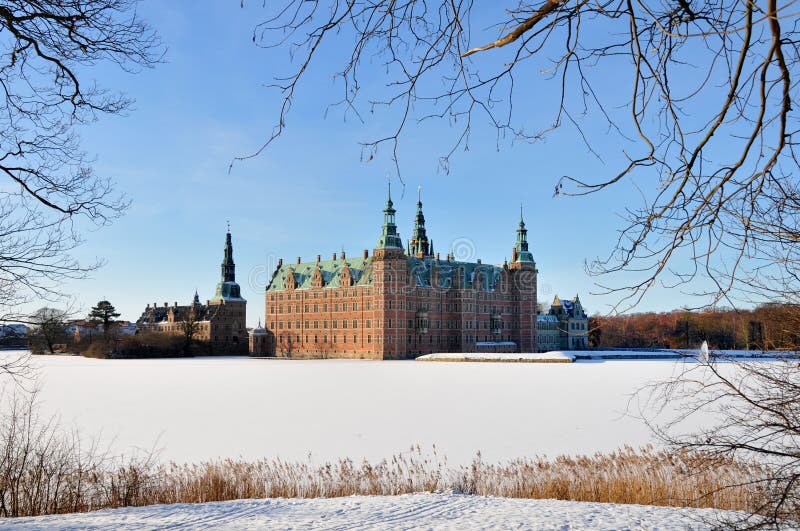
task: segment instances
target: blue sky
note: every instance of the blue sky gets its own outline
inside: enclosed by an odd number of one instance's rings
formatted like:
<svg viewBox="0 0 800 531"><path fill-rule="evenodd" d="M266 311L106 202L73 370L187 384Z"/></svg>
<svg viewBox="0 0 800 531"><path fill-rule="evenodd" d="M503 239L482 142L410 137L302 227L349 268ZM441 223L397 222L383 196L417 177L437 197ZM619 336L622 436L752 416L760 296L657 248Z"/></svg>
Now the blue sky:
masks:
<svg viewBox="0 0 800 531"><path fill-rule="evenodd" d="M279 107L279 94L265 85L291 68L286 51L261 51L251 43L252 28L263 14L259 4L241 9L233 3L207 2L201 10L195 2L145 0L139 12L157 30L168 47L164 65L132 75L101 65L94 73L104 87L124 91L137 100L133 110L124 117L105 117L81 131L85 150L96 156L96 171L114 178L133 206L111 226L85 234L85 243L75 255L86 262L100 257L106 264L88 279L69 283L65 288L85 311L99 299L108 298L127 319L135 320L148 302L188 303L196 288L203 300L211 297L218 278L227 219L232 227L237 277L248 303L248 326L254 325L263 313L263 290L277 259L326 257L343 249L352 256L373 248L379 234L391 161L383 151L369 163L362 162L359 142L376 136L390 124L391 115L375 114L365 124L326 107L338 98L333 81L323 68L313 70L300 89L284 135L260 156L228 167L234 157L250 153L268 137ZM418 185L422 185L428 234L443 255L454 241L470 240L477 259L498 264L511 254L521 201L524 205L532 251L539 266L539 300L579 294L590 313L607 311L617 297L593 295L597 279L587 276L583 262L610 252L621 222L617 213L640 200L634 188L621 185L610 192L587 198L553 197L553 187L562 175L608 175L620 155L614 143L599 146L605 156L602 162L590 153L570 128L562 128L538 144L504 141L498 150L492 129L478 125L468 151L457 151L447 175L438 166L439 157L447 148L448 124L439 122L412 127L401 148L405 191L395 178L393 192L401 236L410 236ZM541 91L516 107L534 129L548 124L547 103L552 94ZM638 308L642 310L665 310L687 305L687 297L678 290L653 290ZM364 85L379 87L385 81L378 70L365 72ZM603 137L603 125L590 114L582 118L584 126ZM623 283L625 279L617 276L603 282ZM541 75L530 65L531 78ZM481 61L502 60L489 55Z"/></svg>

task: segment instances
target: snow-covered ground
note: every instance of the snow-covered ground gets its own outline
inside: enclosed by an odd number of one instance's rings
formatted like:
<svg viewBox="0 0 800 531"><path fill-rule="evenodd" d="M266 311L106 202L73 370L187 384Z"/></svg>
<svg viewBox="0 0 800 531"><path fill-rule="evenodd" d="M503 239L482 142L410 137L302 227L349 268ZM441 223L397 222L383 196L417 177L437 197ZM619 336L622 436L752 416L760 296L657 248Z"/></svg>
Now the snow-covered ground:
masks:
<svg viewBox="0 0 800 531"><path fill-rule="evenodd" d="M479 450L486 461L495 462L522 456L588 453L651 443L651 433L641 421L625 414L630 394L648 382L668 378L688 363L680 360L592 361L569 363L425 363L410 361L315 360L311 361L223 358L136 360L101 360L64 356L36 356L32 362L40 367L42 412L58 414L67 427L77 426L84 435L101 434L117 450L129 453L132 448L162 448L161 459L186 462L221 457L250 459L276 456L291 460L306 460L310 454L315 462L343 457L383 459L418 444L426 451L433 447L453 465L468 463Z"/></svg>
<svg viewBox="0 0 800 531"><path fill-rule="evenodd" d="M472 361L481 362L532 362L569 363L574 361L575 357L571 354L559 351L539 353L435 353L417 357L415 361L463 361L468 362Z"/></svg>
<svg viewBox="0 0 800 531"><path fill-rule="evenodd" d="M720 511L695 509L545 500L527 500L472 496L450 493L434 493L397 496L356 496L343 498L247 500L198 504L161 505L100 511L80 514L0 520L0 529L39 530L86 530L101 529L130 530L157 529L447 529L469 530L492 529L583 530L697 530L714 528L726 514Z"/></svg>

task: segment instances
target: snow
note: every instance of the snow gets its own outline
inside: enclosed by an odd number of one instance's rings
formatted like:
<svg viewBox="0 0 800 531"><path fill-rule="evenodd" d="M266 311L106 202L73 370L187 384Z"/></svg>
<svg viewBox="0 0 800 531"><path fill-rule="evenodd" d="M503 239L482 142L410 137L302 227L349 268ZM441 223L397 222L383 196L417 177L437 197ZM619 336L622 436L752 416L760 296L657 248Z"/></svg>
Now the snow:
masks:
<svg viewBox="0 0 800 531"><path fill-rule="evenodd" d="M243 500L197 504L160 505L99 511L88 513L0 520L0 528L12 530L83 530L104 529L129 530L178 528L191 529L449 529L469 530L492 529L546 529L601 530L606 529L699 530L719 527L720 518L736 515L714 510L547 500L527 500L463 495L458 493L424 493L398 496L356 496L341 498Z"/></svg>
<svg viewBox="0 0 800 531"><path fill-rule="evenodd" d="M416 358L417 361L440 361L463 362L533 362L570 363L574 361L574 356L570 354L562 352L548 352L546 353L437 353L425 355Z"/></svg>
<svg viewBox="0 0 800 531"><path fill-rule="evenodd" d="M213 358L134 360L103 360L66 356L34 356L32 362L40 367L40 400L44 414L58 414L66 427L75 427L88 436L100 434L118 451L128 453L137 448L161 448L160 459L187 462L216 458L275 458L322 461L344 458L379 460L407 450L414 444L428 451L435 445L437 453L454 466L469 463L479 450L486 461L495 462L522 456L574 454L613 450L627 443L635 447L652 442L651 432L641 421L625 413L631 393L650 381L667 379L692 360L596 360L572 363L419 363L412 361L308 360Z"/></svg>

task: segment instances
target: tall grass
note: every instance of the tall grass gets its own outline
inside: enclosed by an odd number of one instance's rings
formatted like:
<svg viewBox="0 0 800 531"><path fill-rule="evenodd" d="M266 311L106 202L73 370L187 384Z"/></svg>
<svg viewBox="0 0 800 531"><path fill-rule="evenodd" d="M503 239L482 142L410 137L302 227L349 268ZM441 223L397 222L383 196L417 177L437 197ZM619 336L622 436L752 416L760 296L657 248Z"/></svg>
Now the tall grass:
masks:
<svg viewBox="0 0 800 531"><path fill-rule="evenodd" d="M751 512L763 504L764 493L759 486L767 471L760 466L699 453L671 453L647 447L638 449L627 447L617 451L586 456L518 459L500 464L485 463L479 455L467 466L449 466L446 459L438 455L435 448L426 452L418 447L375 463L345 459L323 464L266 459L251 461L225 459L194 464L159 464L151 455L133 459L103 453L96 445L85 446L76 434L66 433L53 421L40 421L32 404L15 402L0 424L0 516L30 516L162 503L195 503L247 498L299 497L334 497L354 495L388 495L452 489L471 494L526 498L551 498L571 500L737 509Z"/></svg>

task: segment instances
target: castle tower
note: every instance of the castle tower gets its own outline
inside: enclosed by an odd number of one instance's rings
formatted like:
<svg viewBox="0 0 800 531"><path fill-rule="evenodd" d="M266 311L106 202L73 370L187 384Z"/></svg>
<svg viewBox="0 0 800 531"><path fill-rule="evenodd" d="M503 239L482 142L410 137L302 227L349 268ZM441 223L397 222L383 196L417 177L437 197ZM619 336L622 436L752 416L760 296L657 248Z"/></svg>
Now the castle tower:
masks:
<svg viewBox="0 0 800 531"><path fill-rule="evenodd" d="M382 231L376 249L399 249L401 254L403 252L401 239L397 233L397 229L395 217L396 211L393 207L393 203L391 199L391 189L389 184L388 198L384 210L384 222L382 226Z"/></svg>
<svg viewBox="0 0 800 531"><path fill-rule="evenodd" d="M221 279L216 288L214 297L209 301L209 307L214 308L215 312L211 327L211 344L212 352L216 354L247 354L248 348L248 336L245 325L246 315L246 301L241 295L241 289L235 278L235 264L233 258L233 251L231 233L228 227L223 254L223 260L221 264Z"/></svg>
<svg viewBox="0 0 800 531"><path fill-rule="evenodd" d="M511 279L512 289L516 292L515 297L518 308L516 313L518 322L515 329L516 340L521 352L534 352L538 349L536 324L537 302L537 277L538 271L527 241L527 230L523 219L522 206L520 206L520 219L516 234L516 244L512 251L512 261L509 267L512 274Z"/></svg>
<svg viewBox="0 0 800 531"><path fill-rule="evenodd" d="M426 234L425 221L424 215L422 210L421 193L421 185L418 189L418 200L413 232L410 244L410 254L417 257L422 258L432 256L432 251Z"/></svg>
<svg viewBox="0 0 800 531"><path fill-rule="evenodd" d="M405 357L407 350L405 336L406 308L402 303L409 276L408 262L400 238L397 234L395 222L395 214L389 188L389 194L384 212L384 221L377 247L373 251L373 295L376 305L373 315L376 322L375 335L381 343L375 345L376 354L385 359L392 358ZM382 301L379 305L376 301Z"/></svg>

